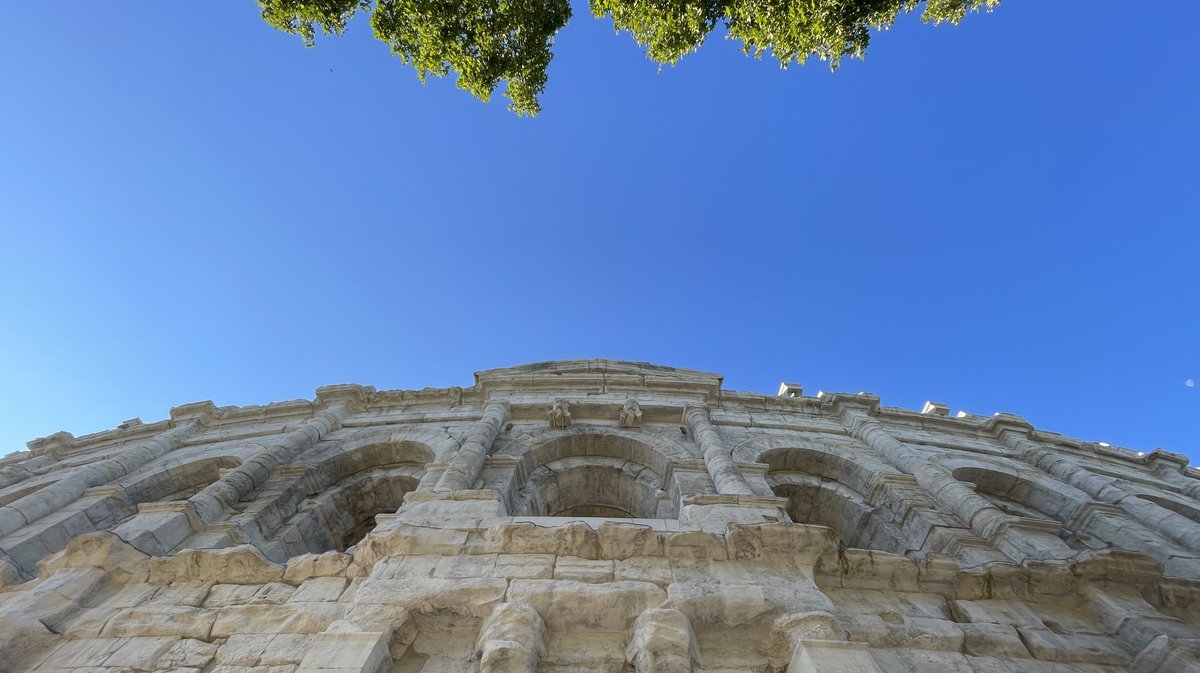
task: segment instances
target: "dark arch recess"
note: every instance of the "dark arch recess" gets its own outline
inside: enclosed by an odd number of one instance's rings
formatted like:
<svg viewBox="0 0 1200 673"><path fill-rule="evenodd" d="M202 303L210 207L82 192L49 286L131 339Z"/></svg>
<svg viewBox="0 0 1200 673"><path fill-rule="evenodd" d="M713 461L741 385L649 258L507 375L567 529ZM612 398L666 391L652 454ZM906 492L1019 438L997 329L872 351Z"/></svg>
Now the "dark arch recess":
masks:
<svg viewBox="0 0 1200 673"><path fill-rule="evenodd" d="M677 516L674 503L670 501L661 480L669 459L657 445L618 433L589 433L571 432L542 443L520 454L526 477L513 502L513 514L531 516L589 516L627 518L673 518Z"/></svg>

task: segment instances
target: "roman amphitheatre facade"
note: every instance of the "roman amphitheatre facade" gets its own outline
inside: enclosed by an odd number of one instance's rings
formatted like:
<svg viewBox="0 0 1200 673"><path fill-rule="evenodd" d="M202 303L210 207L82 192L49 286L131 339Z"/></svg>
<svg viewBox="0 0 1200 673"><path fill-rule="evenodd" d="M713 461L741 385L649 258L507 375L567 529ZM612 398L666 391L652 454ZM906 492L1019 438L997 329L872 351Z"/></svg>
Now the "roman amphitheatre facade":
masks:
<svg viewBox="0 0 1200 673"><path fill-rule="evenodd" d="M1017 415L952 415L938 403L917 411L886 407L873 394L806 394L786 383L775 396L724 391L720 375L639 363L594 360L554 362L479 372L472 387L384 391L349 384L319 388L314 399L238 408L199 403L173 408L167 421L123 423L115 429L78 438L59 432L0 462L0 670L15 672L335 673L582 672L693 673L1022 673L1200 671L1200 480L1180 455L1157 451L1144 454L1036 430Z"/></svg>

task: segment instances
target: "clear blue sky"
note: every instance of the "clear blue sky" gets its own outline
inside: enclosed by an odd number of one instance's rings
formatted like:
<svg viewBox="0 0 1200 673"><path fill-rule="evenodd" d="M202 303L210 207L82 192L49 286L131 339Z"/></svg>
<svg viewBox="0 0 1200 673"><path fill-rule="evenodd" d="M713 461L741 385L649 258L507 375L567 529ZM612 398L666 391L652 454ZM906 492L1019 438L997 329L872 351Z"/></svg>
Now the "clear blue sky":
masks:
<svg viewBox="0 0 1200 673"><path fill-rule="evenodd" d="M57 430L92 433L131 417L162 419L171 406L206 399L230 406L311 397L316 386L351 381L386 388L469 385L474 370L559 358L602 357L641 360L724 373L727 388L773 394L780 380L801 381L808 391L874 391L889 405L919 408L929 398L972 413L1017 412L1042 428L1146 451L1156 447L1200 456L1200 386L1200 342L1198 174L1200 99L1200 4L1009 0L992 15L973 15L958 29L925 27L914 16L875 38L866 62L848 62L834 75L818 62L784 71L719 38L661 74L633 42L581 7L558 40L541 118L516 118L499 98L485 106L442 80L424 86L356 21L348 35L311 48L260 23L253 1L13 3L0 55L0 454Z"/></svg>

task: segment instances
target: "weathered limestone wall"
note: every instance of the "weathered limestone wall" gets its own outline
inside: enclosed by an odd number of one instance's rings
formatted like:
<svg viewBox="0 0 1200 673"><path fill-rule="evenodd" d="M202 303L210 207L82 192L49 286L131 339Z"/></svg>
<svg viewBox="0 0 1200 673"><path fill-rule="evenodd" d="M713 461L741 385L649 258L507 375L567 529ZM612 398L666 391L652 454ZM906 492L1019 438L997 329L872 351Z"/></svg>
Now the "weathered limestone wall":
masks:
<svg viewBox="0 0 1200 673"><path fill-rule="evenodd" d="M233 409L200 403L177 408L161 423L132 422L80 439L60 432L0 461L0 672L334 673L437 672L840 673L844 671L994 673L1200 671L1200 482L1181 456L1157 451L1146 455L1041 432L1014 415L950 417L946 406L930 402L921 413L884 407L871 394L807 396L787 383L776 397L724 391L716 374L612 361L567 361L480 372L473 387L382 392L356 385L320 388L314 400Z"/></svg>

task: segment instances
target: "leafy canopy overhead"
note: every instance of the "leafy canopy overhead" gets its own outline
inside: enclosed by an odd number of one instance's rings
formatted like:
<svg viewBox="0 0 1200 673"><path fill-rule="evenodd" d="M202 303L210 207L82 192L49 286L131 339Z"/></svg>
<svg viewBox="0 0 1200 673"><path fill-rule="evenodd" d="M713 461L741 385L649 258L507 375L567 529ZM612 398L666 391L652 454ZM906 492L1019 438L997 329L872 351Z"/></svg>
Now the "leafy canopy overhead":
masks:
<svg viewBox="0 0 1200 673"><path fill-rule="evenodd" d="M509 108L518 114L536 115L540 110L538 96L544 91L554 36L572 16L569 0L259 0L264 21L280 30L301 36L310 47L318 34L341 34L355 13L369 13L374 33L404 62L413 66L421 79L457 73L457 85L485 101L505 81L504 95L511 100ZM674 63L703 44L708 35L722 23L730 37L741 41L745 52L759 58L768 51L784 66L815 56L836 68L843 56L862 58L870 39L869 30L889 28L901 13L914 12L923 3L922 20L934 23L958 23L970 11L995 8L1001 0L590 0L591 12L597 17L611 16L617 31L629 31L650 57L661 64Z"/></svg>

